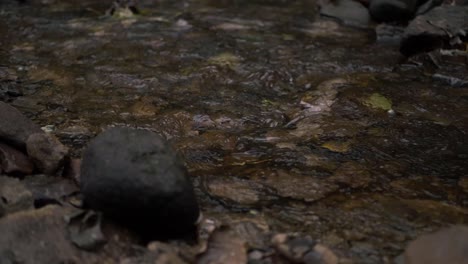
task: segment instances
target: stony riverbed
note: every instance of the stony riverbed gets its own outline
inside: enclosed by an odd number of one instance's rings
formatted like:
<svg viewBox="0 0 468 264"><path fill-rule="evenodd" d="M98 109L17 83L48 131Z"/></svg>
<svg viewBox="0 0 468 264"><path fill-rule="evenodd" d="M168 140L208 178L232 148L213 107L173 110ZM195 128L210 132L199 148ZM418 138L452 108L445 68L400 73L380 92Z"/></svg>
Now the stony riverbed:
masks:
<svg viewBox="0 0 468 264"><path fill-rule="evenodd" d="M125 12L109 17L102 16L110 3L87 0L83 1L36 1L22 5L10 0L0 2L0 100L11 104L70 148L72 158L79 158L88 141L109 126L128 126L154 131L168 139L185 161L206 222L233 228L236 239L227 239L224 233L214 238L234 248L245 241L252 263L271 263L270 243L284 243L284 234L310 238L332 251L342 263L389 263L403 252L407 243L420 235L453 224L468 224L468 85L449 81L462 79L468 74L466 57L440 57L437 66L424 56L403 60L397 45L376 41L374 26L353 28L319 15L313 1L158 1L141 1L141 14L136 16ZM143 257L151 259L171 245L180 258L190 262L198 249L180 242L161 244L140 245L138 249L129 249L134 240L121 233L119 242L130 241L125 247L113 241L104 256L113 263L146 263L131 258L146 250L153 252ZM39 212L37 218L52 215L50 226L67 212L53 207ZM101 258L86 254L76 258L103 263ZM54 234L43 233L43 241L54 240ZM301 243L308 246L310 241L304 238Z"/></svg>

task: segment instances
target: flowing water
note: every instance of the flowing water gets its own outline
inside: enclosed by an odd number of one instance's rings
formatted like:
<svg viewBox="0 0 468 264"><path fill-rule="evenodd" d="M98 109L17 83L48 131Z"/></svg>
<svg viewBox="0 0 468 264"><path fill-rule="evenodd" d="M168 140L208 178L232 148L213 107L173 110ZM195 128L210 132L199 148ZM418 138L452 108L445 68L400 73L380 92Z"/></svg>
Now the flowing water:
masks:
<svg viewBox="0 0 468 264"><path fill-rule="evenodd" d="M28 5L3 0L0 6L0 99L9 102L72 147L74 156L78 158L88 139L110 126L130 126L153 130L169 139L183 156L195 186L205 216L231 221L249 219L266 227L272 232L299 232L308 235L358 263L384 263L400 254L408 242L420 234L451 224L468 222L468 88L454 87L432 78L434 68L425 63L401 63L398 47L376 43L373 29L347 27L319 16L314 3L309 1L194 1L141 1L141 15L134 16L124 12L112 17L102 16L110 3L101 1L32 1ZM466 63L458 60L444 63L444 72L467 72Z"/></svg>

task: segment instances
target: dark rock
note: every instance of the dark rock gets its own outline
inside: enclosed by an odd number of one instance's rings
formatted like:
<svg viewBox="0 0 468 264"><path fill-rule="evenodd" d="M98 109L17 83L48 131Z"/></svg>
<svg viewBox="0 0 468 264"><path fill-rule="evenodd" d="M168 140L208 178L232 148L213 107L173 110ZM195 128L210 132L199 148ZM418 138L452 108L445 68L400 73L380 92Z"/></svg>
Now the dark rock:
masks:
<svg viewBox="0 0 468 264"><path fill-rule="evenodd" d="M365 7L361 4L355 1L349 0L338 0L336 1L330 2L322 6L320 12L321 15L336 18L349 25L365 27L369 25L370 19L369 13Z"/></svg>
<svg viewBox="0 0 468 264"><path fill-rule="evenodd" d="M33 202L32 195L22 183L22 182L17 179L3 176L0 176L0 207L3 207L4 213L8 214L24 210L33 209Z"/></svg>
<svg viewBox="0 0 468 264"><path fill-rule="evenodd" d="M173 237L180 236L195 227L195 223L199 215L199 211L192 184L181 161L167 142L155 133L144 130L137 130L129 128L111 128L98 136L90 143L83 156L81 171L81 189L84 196L85 204L92 208L103 212L149 238L160 236L166 236Z"/></svg>
<svg viewBox="0 0 468 264"><path fill-rule="evenodd" d="M0 171L8 175L20 176L23 175L29 175L34 171L34 166L30 159L24 154L20 151L14 148L0 142Z"/></svg>
<svg viewBox="0 0 468 264"><path fill-rule="evenodd" d="M22 182L26 187L32 194L34 200L34 204L36 208L42 207L48 204L59 204L68 197L78 192L79 190L78 186L70 179L63 178L44 175L33 175L25 178Z"/></svg>
<svg viewBox="0 0 468 264"><path fill-rule="evenodd" d="M379 22L407 21L411 19L414 15L416 10L418 0L371 0L369 7L369 11L373 19Z"/></svg>
<svg viewBox="0 0 468 264"><path fill-rule="evenodd" d="M417 8L416 13L417 16L422 15L426 13L432 9L433 8L440 5L445 1L442 0L428 0Z"/></svg>
<svg viewBox="0 0 468 264"><path fill-rule="evenodd" d="M44 133L34 133L28 137L27 142L26 140L27 152L31 158L40 172L51 175L56 174L58 170L62 168L65 158L68 153L68 148L61 144L54 136Z"/></svg>
<svg viewBox="0 0 468 264"><path fill-rule="evenodd" d="M405 264L437 264L442 263L461 264L468 263L468 226L452 226L452 227L444 229L434 233L422 236L411 242L406 249L404 254Z"/></svg>
<svg viewBox="0 0 468 264"><path fill-rule="evenodd" d="M468 11L468 6L441 6L436 8L435 8L423 15L416 17L409 25L406 29L400 46L400 52L407 57L415 54L429 51L440 48L452 48L468 39L468 21L467 17Z"/></svg>
<svg viewBox="0 0 468 264"><path fill-rule="evenodd" d="M26 145L26 141L31 134L38 133L44 133L39 126L34 123L27 118L19 111L15 108L3 102L0 102L0 138L9 143L11 143L20 148L24 149Z"/></svg>

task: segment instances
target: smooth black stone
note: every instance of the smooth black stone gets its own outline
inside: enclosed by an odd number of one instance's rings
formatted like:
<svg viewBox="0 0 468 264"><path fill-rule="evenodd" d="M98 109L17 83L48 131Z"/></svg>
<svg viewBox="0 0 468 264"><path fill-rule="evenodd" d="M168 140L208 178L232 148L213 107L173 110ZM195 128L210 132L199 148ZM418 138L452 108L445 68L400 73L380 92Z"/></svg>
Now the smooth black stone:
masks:
<svg viewBox="0 0 468 264"><path fill-rule="evenodd" d="M159 237L175 237L184 235L188 231L192 231L199 214L199 209L191 181L188 177L184 165L170 145L162 138L153 132L128 128L111 128L92 140L84 154L81 167L81 190L84 196L85 205L102 212L116 221L122 223L148 238Z"/></svg>

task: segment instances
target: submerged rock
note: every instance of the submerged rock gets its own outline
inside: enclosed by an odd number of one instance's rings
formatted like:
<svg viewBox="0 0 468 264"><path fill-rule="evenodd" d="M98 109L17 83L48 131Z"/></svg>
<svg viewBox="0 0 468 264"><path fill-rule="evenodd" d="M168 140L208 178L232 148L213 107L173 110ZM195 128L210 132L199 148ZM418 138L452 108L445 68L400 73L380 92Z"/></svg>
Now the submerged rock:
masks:
<svg viewBox="0 0 468 264"><path fill-rule="evenodd" d="M368 26L370 22L370 18L369 14L367 10L363 5L358 2L350 0L339 0L337 1L329 2L321 7L320 14L326 16L336 18L342 21L346 24L354 26L359 26L364 27Z"/></svg>
<svg viewBox="0 0 468 264"><path fill-rule="evenodd" d="M63 145L60 141L53 136L45 133L34 133L28 137L26 142L28 155L31 157L36 166L39 171L43 173L52 175L57 173L63 166L64 160L68 153L68 148Z"/></svg>
<svg viewBox="0 0 468 264"><path fill-rule="evenodd" d="M81 171L81 190L84 196L85 204L123 223L147 237L152 238L160 236L176 237L196 227L195 223L199 215L199 211L192 184L186 173L186 169L176 153L165 140L153 132L128 128L111 128L98 136L90 143L83 156Z"/></svg>
<svg viewBox="0 0 468 264"><path fill-rule="evenodd" d="M452 226L452 227L440 230L440 231L430 234L421 236L409 244L404 253L405 264L437 264L444 263L459 264L468 263L468 226Z"/></svg>
<svg viewBox="0 0 468 264"><path fill-rule="evenodd" d="M409 25L406 29L400 46L400 52L407 57L415 54L429 51L440 48L451 48L460 44L468 39L468 21L467 17L468 11L468 6L442 6L435 8L423 15L416 17Z"/></svg>
<svg viewBox="0 0 468 264"><path fill-rule="evenodd" d="M44 133L39 126L34 123L26 117L17 109L3 102L0 102L0 138L7 142L12 144L24 150L26 143L26 141L31 134L38 133Z"/></svg>

